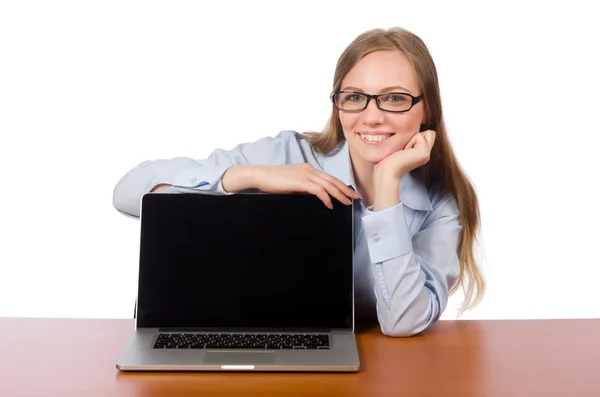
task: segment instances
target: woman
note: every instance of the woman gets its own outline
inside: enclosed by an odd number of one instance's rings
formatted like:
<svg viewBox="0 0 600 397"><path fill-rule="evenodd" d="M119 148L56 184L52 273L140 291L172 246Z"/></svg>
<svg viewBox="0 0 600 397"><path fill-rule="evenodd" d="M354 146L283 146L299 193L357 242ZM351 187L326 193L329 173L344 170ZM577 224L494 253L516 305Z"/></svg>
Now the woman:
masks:
<svg viewBox="0 0 600 397"><path fill-rule="evenodd" d="M276 136L238 145L232 150L216 150L205 160L182 158L143 162L126 174L118 183L114 192L114 206L123 213L138 217L140 198L144 193L193 189L231 194L255 188L267 193L309 192L319 197L330 208L332 196L348 205L355 199L355 303L357 321L378 321L384 334L398 337L415 335L433 325L447 307L449 294L462 285L466 293L463 310L474 306L483 296L484 282L473 256L473 247L479 223L478 199L473 188L457 162L446 134L435 65L425 45L416 35L399 28L387 30L377 29L360 34L343 52L336 67L332 95L332 115L323 132L299 134L293 131L283 131Z"/></svg>

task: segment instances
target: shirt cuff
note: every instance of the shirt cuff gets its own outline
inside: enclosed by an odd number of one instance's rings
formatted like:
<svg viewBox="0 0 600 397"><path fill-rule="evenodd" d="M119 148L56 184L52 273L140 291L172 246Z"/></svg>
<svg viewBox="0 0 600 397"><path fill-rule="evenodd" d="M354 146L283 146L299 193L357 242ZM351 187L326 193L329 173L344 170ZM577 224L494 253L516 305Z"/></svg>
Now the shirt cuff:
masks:
<svg viewBox="0 0 600 397"><path fill-rule="evenodd" d="M161 193L176 193L181 192L181 189L175 186L170 185L167 189L166 189L160 192Z"/></svg>
<svg viewBox="0 0 600 397"><path fill-rule="evenodd" d="M152 185L156 185L160 183L165 183L173 186L164 192L188 192L192 191L209 192L224 194L231 194L223 189L221 181L222 176L229 166L215 167L208 175L200 175L196 169L192 169L181 171L169 180L158 177L152 182Z"/></svg>
<svg viewBox="0 0 600 397"><path fill-rule="evenodd" d="M405 209L404 204L400 203L381 211L375 212L367 208L367 214L362 218L363 226L368 246L370 257L373 264L384 262L389 260L406 254L413 250L412 242L405 216Z"/></svg>

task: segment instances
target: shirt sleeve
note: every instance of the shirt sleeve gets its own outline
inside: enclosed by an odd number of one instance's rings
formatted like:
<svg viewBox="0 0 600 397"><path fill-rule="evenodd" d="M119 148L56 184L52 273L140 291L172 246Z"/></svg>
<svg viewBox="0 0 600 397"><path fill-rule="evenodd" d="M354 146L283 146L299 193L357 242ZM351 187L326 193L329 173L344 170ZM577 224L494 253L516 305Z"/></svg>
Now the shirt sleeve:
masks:
<svg viewBox="0 0 600 397"><path fill-rule="evenodd" d="M288 145L291 137L296 132L290 131L283 131L274 137L265 137L253 142L239 144L230 150L218 149L212 152L208 158L199 160L185 157L144 161L125 174L117 183L113 192L113 205L117 211L139 219L141 197L153 189L156 185L165 184L175 186L170 191L178 191L182 188L226 194L221 184L221 177L226 170L233 165L248 164L282 165L287 162Z"/></svg>
<svg viewBox="0 0 600 397"><path fill-rule="evenodd" d="M423 331L437 321L447 306L449 287L457 281L460 269L457 251L461 228L459 213L456 202L452 196L446 196L427 216L420 230L411 238L405 215L405 211L412 211L401 203L376 213L369 209L363 219L363 225L373 269L375 283L374 287L377 303L377 313L382 333L391 336L411 336Z"/></svg>

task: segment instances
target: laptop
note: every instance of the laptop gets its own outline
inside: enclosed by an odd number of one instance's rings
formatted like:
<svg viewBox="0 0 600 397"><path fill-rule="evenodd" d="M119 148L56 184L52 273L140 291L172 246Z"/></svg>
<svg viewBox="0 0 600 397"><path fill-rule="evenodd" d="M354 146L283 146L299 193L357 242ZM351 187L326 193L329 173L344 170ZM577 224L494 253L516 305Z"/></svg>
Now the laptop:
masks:
<svg viewBox="0 0 600 397"><path fill-rule="evenodd" d="M138 292L134 333L115 364L120 371L286 371L353 372L359 369L359 359L354 331L353 234L353 206L344 205L332 197L334 208L329 210L315 195L247 193L228 195L204 193L146 193L141 200L141 229Z"/></svg>

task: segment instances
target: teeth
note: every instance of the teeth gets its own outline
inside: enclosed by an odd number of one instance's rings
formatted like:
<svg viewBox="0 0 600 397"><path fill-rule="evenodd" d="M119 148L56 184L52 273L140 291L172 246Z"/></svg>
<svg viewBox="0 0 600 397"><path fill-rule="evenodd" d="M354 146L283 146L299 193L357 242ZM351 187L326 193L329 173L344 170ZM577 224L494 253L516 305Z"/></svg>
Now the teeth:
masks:
<svg viewBox="0 0 600 397"><path fill-rule="evenodd" d="M388 135L374 135L364 134L360 134L360 135L364 141L365 140L371 142L380 142L388 138L390 136Z"/></svg>

